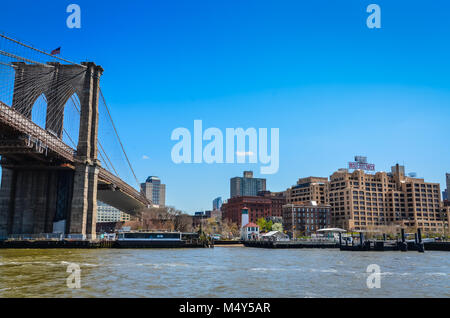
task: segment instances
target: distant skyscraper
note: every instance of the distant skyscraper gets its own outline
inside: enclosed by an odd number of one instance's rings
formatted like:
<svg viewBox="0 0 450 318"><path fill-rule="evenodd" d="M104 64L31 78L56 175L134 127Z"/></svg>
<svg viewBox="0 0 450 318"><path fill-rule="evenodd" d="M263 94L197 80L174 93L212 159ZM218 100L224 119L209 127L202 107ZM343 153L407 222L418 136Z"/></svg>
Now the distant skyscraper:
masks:
<svg viewBox="0 0 450 318"><path fill-rule="evenodd" d="M245 196L257 196L259 191L266 191L266 179L260 178L253 178L253 171L244 171L243 177L235 177L230 179L230 197Z"/></svg>
<svg viewBox="0 0 450 318"><path fill-rule="evenodd" d="M147 199L151 200L154 206L165 207L165 195L166 185L161 183L161 179L155 176L149 176L146 181L146 182L141 184L141 187L143 192Z"/></svg>
<svg viewBox="0 0 450 318"><path fill-rule="evenodd" d="M446 196L445 200L449 200L450 201L450 173L446 173L446 190L447 198Z"/></svg>
<svg viewBox="0 0 450 318"><path fill-rule="evenodd" d="M222 197L217 197L217 198L213 200L213 211L217 210L221 210L220 209L222 205Z"/></svg>

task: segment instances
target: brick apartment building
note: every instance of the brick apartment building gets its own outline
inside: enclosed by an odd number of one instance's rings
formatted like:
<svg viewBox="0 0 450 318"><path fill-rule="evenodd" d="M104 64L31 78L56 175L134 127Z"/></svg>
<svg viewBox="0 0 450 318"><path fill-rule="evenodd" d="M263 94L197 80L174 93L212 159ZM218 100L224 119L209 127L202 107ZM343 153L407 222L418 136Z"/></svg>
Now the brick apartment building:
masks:
<svg viewBox="0 0 450 318"><path fill-rule="evenodd" d="M293 204L305 203L313 201L317 202L319 204L328 204L328 185L329 183L328 178L318 177L309 177L305 178L300 178L297 182L297 184L286 191L286 202Z"/></svg>
<svg viewBox="0 0 450 318"><path fill-rule="evenodd" d="M286 203L285 199L284 192L278 193L273 193L269 191L260 191L257 196L243 196L233 197L223 204L221 209L222 213L222 220L228 219L232 222L241 225L241 212L244 207L248 208L249 214L249 222L256 222L259 218L274 217L282 217L282 206Z"/></svg>
<svg viewBox="0 0 450 318"><path fill-rule="evenodd" d="M331 214L330 205L318 204L314 201L300 204L287 204L282 207L283 215L283 229L290 232L294 231L298 235L310 235L319 229L326 228L331 226Z"/></svg>
<svg viewBox="0 0 450 318"><path fill-rule="evenodd" d="M425 232L443 233L448 227L448 212L441 199L440 184L425 182L424 179L406 176L404 167L397 164L392 168L390 173L384 172L378 172L370 174L358 169L350 172L346 169L340 169L331 175L329 180L326 178L312 177L300 179L297 184L286 191L287 203L297 204L315 201L319 204L329 204L331 208L331 225L350 230L370 230L380 226L391 225L420 228Z"/></svg>

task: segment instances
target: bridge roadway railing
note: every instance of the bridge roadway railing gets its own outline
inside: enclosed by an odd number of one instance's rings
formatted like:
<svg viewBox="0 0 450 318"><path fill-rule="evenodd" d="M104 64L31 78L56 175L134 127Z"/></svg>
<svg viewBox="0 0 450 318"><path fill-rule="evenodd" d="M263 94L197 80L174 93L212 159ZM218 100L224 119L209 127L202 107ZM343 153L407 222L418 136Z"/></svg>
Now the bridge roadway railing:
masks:
<svg viewBox="0 0 450 318"><path fill-rule="evenodd" d="M39 142L39 146L48 149L69 161L74 162L76 151L61 140L38 125L25 116L10 107L4 103L0 101L0 123L1 123L29 136L31 141L35 143L37 141Z"/></svg>
<svg viewBox="0 0 450 318"><path fill-rule="evenodd" d="M21 114L4 103L0 101L0 123L5 125L15 130L25 134L39 141L40 145L59 155L70 162L75 162L76 151L61 140L38 125L25 116ZM100 166L99 177L100 179L116 186L122 191L140 202L145 206L151 203L142 194L119 178Z"/></svg>
<svg viewBox="0 0 450 318"><path fill-rule="evenodd" d="M139 192L131 186L107 170L101 167L99 171L99 179L108 183L116 185L121 191L127 194L140 202L145 206L151 204L143 194Z"/></svg>

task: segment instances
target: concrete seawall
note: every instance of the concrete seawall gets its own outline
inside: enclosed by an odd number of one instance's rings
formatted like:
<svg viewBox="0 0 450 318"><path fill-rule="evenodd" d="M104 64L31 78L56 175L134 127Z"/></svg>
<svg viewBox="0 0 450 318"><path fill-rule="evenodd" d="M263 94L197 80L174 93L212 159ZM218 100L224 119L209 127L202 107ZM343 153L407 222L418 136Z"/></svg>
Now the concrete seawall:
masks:
<svg viewBox="0 0 450 318"><path fill-rule="evenodd" d="M342 251L400 251L400 248L398 244L384 244L380 247L379 244L365 244L363 248L359 245L345 245L339 246L339 243L317 242L283 242L261 241L244 241L243 243L245 247L262 248L321 248L319 249L328 248L336 248ZM424 244L425 251L450 251L450 242L428 242ZM408 250L413 251L417 251L418 249L414 243L408 243Z"/></svg>
<svg viewBox="0 0 450 318"><path fill-rule="evenodd" d="M60 248L64 249L69 248L81 249L104 248L201 248L214 247L200 242L182 242L184 241L176 242L134 242L125 244L121 244L116 241L79 241L59 240L61 241L53 240L38 240L34 241L28 240L13 240L9 241L0 241L0 249L53 249Z"/></svg>
<svg viewBox="0 0 450 318"><path fill-rule="evenodd" d="M339 245L335 243L323 242L289 242L257 241L245 241L243 245L247 247L262 248L339 248Z"/></svg>

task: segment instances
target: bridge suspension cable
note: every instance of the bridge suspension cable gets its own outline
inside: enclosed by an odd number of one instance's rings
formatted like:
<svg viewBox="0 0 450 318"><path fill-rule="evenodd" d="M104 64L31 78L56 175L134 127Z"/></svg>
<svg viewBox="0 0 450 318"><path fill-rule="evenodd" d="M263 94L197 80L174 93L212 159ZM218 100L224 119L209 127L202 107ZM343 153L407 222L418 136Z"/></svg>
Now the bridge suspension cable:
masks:
<svg viewBox="0 0 450 318"><path fill-rule="evenodd" d="M0 37L6 40L28 49L35 51L39 53L50 57L58 61L65 62L70 64L77 65L81 67L86 68L86 66L76 63L60 57L53 55L50 54L46 52L33 47L30 45L26 44L7 36L4 34L0 33Z"/></svg>
<svg viewBox="0 0 450 318"><path fill-rule="evenodd" d="M139 188L140 188L140 184L138 178L137 178L133 168L126 152L124 147L117 130L116 125L115 125L113 120L108 106L106 102L106 100L101 89L100 90L100 94L101 100L106 110L109 119L120 147L123 154L130 170L138 187Z"/></svg>
<svg viewBox="0 0 450 318"><path fill-rule="evenodd" d="M75 92L70 82L74 79L84 74L86 70L77 73L69 76L60 74L55 77L55 68L51 67L42 72L21 72L17 63L26 60L32 60L28 58L15 59L12 55L0 55L0 59L2 62L0 66L0 101L13 108L19 113L30 119L36 124L62 139L69 139L74 145L78 139L79 123L79 114L71 119L71 110L74 106L68 100ZM57 106L65 104L64 108ZM36 63L30 65L42 65ZM51 87L58 88L53 90ZM30 121L27 125L31 125Z"/></svg>
<svg viewBox="0 0 450 318"><path fill-rule="evenodd" d="M111 161L104 148L100 139L99 137L98 139L98 153L101 158L101 160L106 166L107 170L108 170L115 173L115 175L119 176L119 175L117 171ZM79 115L80 113L81 106L78 99L74 99L71 95L71 99L77 112L78 112Z"/></svg>

